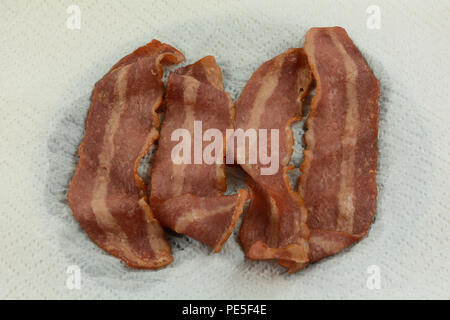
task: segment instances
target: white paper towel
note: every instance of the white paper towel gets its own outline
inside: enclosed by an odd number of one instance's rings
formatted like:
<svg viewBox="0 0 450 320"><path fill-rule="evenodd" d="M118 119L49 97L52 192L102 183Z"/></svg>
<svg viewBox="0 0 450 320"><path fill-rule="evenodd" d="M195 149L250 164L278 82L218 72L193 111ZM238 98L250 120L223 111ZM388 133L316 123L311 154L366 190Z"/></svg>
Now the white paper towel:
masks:
<svg viewBox="0 0 450 320"><path fill-rule="evenodd" d="M450 5L447 1L230 1L71 1L3 1L0 5L0 58L0 129L1 135L0 298L247 298L251 299L324 298L450 298L450 236L450 166L449 53ZM185 54L188 64L208 54L214 55L223 71L226 89L236 99L249 77L260 64L290 47L302 46L305 33L311 26L344 26L373 69L381 84L378 177L379 197L376 218L367 238L349 250L311 266L295 275L289 275L275 263L246 261L234 233L219 254L211 254L208 248L182 236L169 235L175 260L169 267L155 272L131 270L93 244L73 218L67 203L67 187L76 165L76 149L81 140L91 91L94 85L120 58L154 38L175 46ZM81 11L81 29L69 30L66 25L69 5L77 5ZM380 10L381 29L367 29L368 5L377 5ZM81 288L71 290L66 285L70 265L79 266L81 274ZM374 289L369 285L373 264L380 269L381 289ZM297 126L296 139L301 140L301 126ZM301 144L296 144L296 155L300 154Z"/></svg>

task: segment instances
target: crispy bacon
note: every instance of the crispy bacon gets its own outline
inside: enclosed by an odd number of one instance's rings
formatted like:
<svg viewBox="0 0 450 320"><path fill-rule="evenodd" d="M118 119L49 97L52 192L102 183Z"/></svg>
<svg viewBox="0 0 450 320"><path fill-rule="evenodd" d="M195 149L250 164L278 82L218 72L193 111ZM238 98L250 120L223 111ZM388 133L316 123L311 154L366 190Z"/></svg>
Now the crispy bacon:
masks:
<svg viewBox="0 0 450 320"><path fill-rule="evenodd" d="M153 39L152 42L138 49L118 62L95 86L92 94L85 135L78 151L80 159L77 169L70 185L69 202L74 215L88 235L97 245L109 253L121 259L129 266L135 268L159 268L172 262L170 248L164 237L162 228L153 215L147 202L146 185L136 172L141 159L147 152L158 136L159 120L155 112L161 103L164 89L161 79L163 72L161 64L178 63L184 60L182 53L170 46Z"/></svg>
<svg viewBox="0 0 450 320"><path fill-rule="evenodd" d="M376 206L377 189L376 182L377 155L378 107L379 90L378 82L367 63L342 27L314 28L307 32L305 49L317 83L317 89L306 124L307 130L305 137L306 146L299 185L299 191L305 202L308 212L308 225L311 233L309 261L313 262L338 252L361 239L367 232L372 221ZM306 265L288 262L282 262L292 272L302 268Z"/></svg>
<svg viewBox="0 0 450 320"><path fill-rule="evenodd" d="M226 188L224 164L206 164L201 158L201 163L195 163L195 147L192 147L194 138L198 133L194 134L194 121L202 121L202 134L208 129L218 129L223 137L226 137L226 129L233 128L234 114L234 106L229 94L223 91L222 77L221 72L213 57L208 56L192 65L182 68L169 76L167 87L167 94L165 102L165 113L161 131L161 136L152 166L150 203L158 220L165 226L191 237L212 247L216 253L228 238L242 212L244 204L248 197L246 190L240 190L237 195L222 195ZM188 130L192 139L190 143L192 164L185 163L177 164L172 161L172 152L178 142L171 139L173 132L178 129L184 129ZM203 149L198 152L201 156L208 143L204 143ZM224 156L225 152L226 141L222 141Z"/></svg>
<svg viewBox="0 0 450 320"><path fill-rule="evenodd" d="M279 169L274 175L261 175L261 168L265 167L259 162L255 164L240 164L249 176L247 184L251 192L251 203L244 218L240 234L241 243L248 258L257 260L264 259L280 259L297 263L307 262L309 249L308 244L309 233L306 223L306 211L301 198L291 187L288 176L288 172L293 169L289 164L292 151L293 139L290 127L291 123L301 119L302 101L309 91L312 83L312 75L303 49L290 49L260 66L247 83L236 105L236 127L244 130L251 129L279 129ZM267 138L269 154L277 151L271 149L271 135ZM251 144L247 150L251 149Z"/></svg>

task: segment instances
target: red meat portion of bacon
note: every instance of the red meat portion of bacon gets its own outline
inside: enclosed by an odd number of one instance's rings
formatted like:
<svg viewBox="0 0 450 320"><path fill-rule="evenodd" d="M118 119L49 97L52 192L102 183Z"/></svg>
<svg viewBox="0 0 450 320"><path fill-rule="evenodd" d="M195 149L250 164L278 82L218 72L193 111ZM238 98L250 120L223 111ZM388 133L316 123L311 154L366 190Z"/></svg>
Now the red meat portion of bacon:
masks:
<svg viewBox="0 0 450 320"><path fill-rule="evenodd" d="M300 263L307 262L309 249L308 244L309 233L306 223L307 218L306 211L301 198L293 189L289 181L288 173L292 168L289 163L292 152L293 141L291 123L301 119L302 101L309 91L312 83L312 74L303 49L290 49L260 66L247 83L236 105L236 127L244 130L253 129L266 129L269 133L273 128L279 131L279 168L277 172L271 175L261 175L261 168L266 166L261 164L259 158L257 164L249 164L249 154L245 155L246 163L240 165L249 176L247 184L251 192L251 200L250 205L244 218L240 234L241 243L248 258L257 260L266 259L280 259ZM271 150L271 134L267 140L268 155L277 150ZM247 151L257 147L249 142Z"/></svg>
<svg viewBox="0 0 450 320"><path fill-rule="evenodd" d="M311 233L309 262L314 262L340 251L361 239L367 233L376 209L377 188L376 184L379 87L376 78L365 60L343 28L332 28L313 28L307 32L305 49L317 83L316 92L306 124L304 162L301 168L299 191L305 202L308 213L308 225ZM282 262L292 272L300 269L306 265Z"/></svg>
<svg viewBox="0 0 450 320"><path fill-rule="evenodd" d="M121 259L130 267L151 269L165 266L173 261L170 248L164 237L162 228L153 215L147 202L146 185L137 173L138 164L158 136L159 121L156 112L162 101L164 87L161 80L163 72L162 64L178 63L184 60L183 54L169 45L154 41L138 49L118 62L95 86L91 98L91 102L84 137L78 151L79 161L77 169L71 182L68 199L74 215L88 235L97 245L109 253Z"/></svg>
<svg viewBox="0 0 450 320"><path fill-rule="evenodd" d="M217 129L226 139L226 129L233 129L234 115L234 105L229 94L223 91L222 74L213 57L208 56L193 64L178 70L169 77L167 85L167 93L165 101L165 113L158 147L152 165L150 203L157 219L165 226L170 228L179 233L185 234L212 247L216 253L228 238L243 210L243 206L248 197L248 193L244 190L240 190L237 195L223 195L226 188L225 168L223 158L225 154L226 140L222 142L222 163L207 164L201 159L200 163L195 163L194 130L194 121L201 121L202 127L201 136L207 129ZM179 142L171 139L173 132L178 129L186 129L192 138L189 144L191 151L191 163L175 164L172 159L172 152ZM204 141L201 155L209 143Z"/></svg>

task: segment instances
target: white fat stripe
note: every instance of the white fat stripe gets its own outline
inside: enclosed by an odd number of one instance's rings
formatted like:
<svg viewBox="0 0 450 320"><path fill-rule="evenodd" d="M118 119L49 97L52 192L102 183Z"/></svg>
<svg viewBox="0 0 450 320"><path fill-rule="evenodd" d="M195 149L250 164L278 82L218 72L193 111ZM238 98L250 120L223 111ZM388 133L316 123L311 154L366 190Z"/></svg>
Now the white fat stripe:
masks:
<svg viewBox="0 0 450 320"><path fill-rule="evenodd" d="M188 210L183 212L182 215L177 218L174 228L175 231L179 233L183 233L187 227L191 224L195 222L214 215L219 214L233 210L235 203L232 203L229 205L215 207L215 209L206 211L206 210L202 208L198 209L192 208L194 209Z"/></svg>
<svg viewBox="0 0 450 320"><path fill-rule="evenodd" d="M358 73L358 69L357 65L346 51L346 50L335 34L331 31L330 35L334 44L343 57L344 66L346 71L346 91L347 101L344 134L342 142L342 147L343 151L342 160L340 171L341 178L338 196L339 213L337 221L337 230L352 233L353 229L354 211L354 182L355 160L355 151L357 139L359 113L358 112L358 101L356 83Z"/></svg>
<svg viewBox="0 0 450 320"><path fill-rule="evenodd" d="M277 86L278 86L281 69L279 66L282 66L285 58L284 56L277 56L273 61L275 68L269 71L261 80L261 85L256 94L254 102L253 102L248 123L245 125L245 129L258 129L260 126L261 118L264 113L266 109L266 104L269 99L273 94ZM247 163L249 163L249 159L248 150L247 151L244 144L244 150L238 150L237 154L246 154L245 161ZM251 149L251 145L249 149Z"/></svg>
<svg viewBox="0 0 450 320"><path fill-rule="evenodd" d="M197 97L197 93L199 85L199 82L188 77L184 77L183 84L184 91L183 95L184 105L185 118L183 123L181 127L187 129L190 133L193 137L194 129L194 124L195 116L194 107L196 103ZM172 191L172 195L173 197L181 195L183 191L184 179L185 177L184 172L187 165L183 163L179 164L172 163L172 172L173 176Z"/></svg>

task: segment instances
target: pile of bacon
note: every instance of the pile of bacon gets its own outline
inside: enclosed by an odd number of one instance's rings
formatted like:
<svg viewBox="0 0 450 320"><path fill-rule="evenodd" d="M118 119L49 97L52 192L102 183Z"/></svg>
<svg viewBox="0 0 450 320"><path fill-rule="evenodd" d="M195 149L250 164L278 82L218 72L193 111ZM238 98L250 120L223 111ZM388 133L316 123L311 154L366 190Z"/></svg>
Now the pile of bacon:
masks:
<svg viewBox="0 0 450 320"><path fill-rule="evenodd" d="M163 226L207 244L217 253L230 236L249 198L250 202L240 230L240 242L248 258L255 260L275 259L292 273L316 261L339 252L358 241L368 232L376 207L377 132L378 128L378 82L362 55L342 27L313 28L308 31L304 49L291 49L262 64L251 77L235 105L223 85L221 72L213 56L208 56L191 65L178 69L169 76L166 87L162 83L163 65L181 63L184 59L183 53L170 46L155 40L120 60L94 87L84 137L78 151L80 160L70 186L69 201L75 217L93 241L104 250L121 259L130 267L150 269L166 266L173 261L170 247L164 236ZM262 163L240 164L246 175L246 181L250 196L244 188L231 195L224 195L227 186L224 162L183 164L175 164L170 158L176 143L171 138L172 131L182 128L194 133L194 121L202 121L203 130L215 128L226 137L226 129L279 129L279 170L273 175L261 175ZM299 170L290 165L293 142L291 124L301 119L304 100L315 86L316 90L306 122L304 159L297 189L291 185L288 174L292 170ZM150 197L146 185L137 172L140 162L154 142L158 143L151 169ZM158 112L165 114L161 127ZM223 156L228 152L226 141L223 145Z"/></svg>

